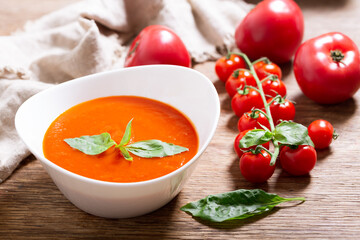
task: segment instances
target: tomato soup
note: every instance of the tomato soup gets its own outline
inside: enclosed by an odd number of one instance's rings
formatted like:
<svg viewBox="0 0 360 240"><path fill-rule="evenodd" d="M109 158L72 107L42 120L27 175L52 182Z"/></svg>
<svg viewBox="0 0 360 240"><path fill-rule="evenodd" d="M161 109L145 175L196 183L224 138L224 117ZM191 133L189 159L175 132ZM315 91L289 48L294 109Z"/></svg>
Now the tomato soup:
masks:
<svg viewBox="0 0 360 240"><path fill-rule="evenodd" d="M72 107L60 115L49 127L44 137L43 148L45 157L57 165L72 172L93 179L114 182L138 182L153 179L170 173L184 165L198 152L198 137L194 126L186 116L174 108L161 102L146 98L131 96L113 96L91 100ZM69 146L63 139L80 137L86 135L98 135L107 131L117 143L121 142L127 123L133 118L132 124L131 137L129 144L140 141L154 139L188 148L188 151L171 156L164 157L146 158L138 157L132 154L133 161L127 161L114 146L99 155L87 155Z"/></svg>

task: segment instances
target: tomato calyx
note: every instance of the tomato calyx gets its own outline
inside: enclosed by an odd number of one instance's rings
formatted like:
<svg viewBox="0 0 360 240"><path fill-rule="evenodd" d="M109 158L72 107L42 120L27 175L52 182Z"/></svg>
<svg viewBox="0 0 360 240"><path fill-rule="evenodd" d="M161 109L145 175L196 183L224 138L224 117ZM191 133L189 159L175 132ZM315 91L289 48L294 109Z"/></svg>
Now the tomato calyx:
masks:
<svg viewBox="0 0 360 240"><path fill-rule="evenodd" d="M333 61L338 63L340 62L344 63L342 61L344 58L345 57L341 50L334 50L330 51L330 57L331 57Z"/></svg>
<svg viewBox="0 0 360 240"><path fill-rule="evenodd" d="M268 74L268 76L260 81L262 83L268 80L272 81L273 82L277 81L279 78L277 75L272 74Z"/></svg>
<svg viewBox="0 0 360 240"><path fill-rule="evenodd" d="M238 78L239 76L239 72L242 71L250 72L248 69L240 68L238 69L237 69L233 72L232 76L235 78Z"/></svg>
<svg viewBox="0 0 360 240"><path fill-rule="evenodd" d="M259 118L260 114L260 113L258 109L253 109L252 108L251 113L246 113L250 118L255 119Z"/></svg>
<svg viewBox="0 0 360 240"><path fill-rule="evenodd" d="M332 137L333 140L337 140L338 136L339 138L339 133L338 135L334 129L334 131Z"/></svg>
<svg viewBox="0 0 360 240"><path fill-rule="evenodd" d="M286 97L287 96L283 97L281 95L277 94L272 100L267 103L269 106L274 102L277 104L283 104L287 101L285 101Z"/></svg>
<svg viewBox="0 0 360 240"><path fill-rule="evenodd" d="M286 146L293 150L299 149L297 148L300 146L296 145L284 145L282 146Z"/></svg>
<svg viewBox="0 0 360 240"><path fill-rule="evenodd" d="M239 88L238 87L237 92L241 95L248 95L250 91L250 89L252 89L258 92L260 91L256 88L252 86L248 85L246 85L246 82L243 89Z"/></svg>
<svg viewBox="0 0 360 240"><path fill-rule="evenodd" d="M263 153L264 150L266 152L271 156L274 154L267 149L261 145L257 145L255 149L250 149L243 151L244 153L249 152L250 152L255 155L260 154L264 157L265 157Z"/></svg>

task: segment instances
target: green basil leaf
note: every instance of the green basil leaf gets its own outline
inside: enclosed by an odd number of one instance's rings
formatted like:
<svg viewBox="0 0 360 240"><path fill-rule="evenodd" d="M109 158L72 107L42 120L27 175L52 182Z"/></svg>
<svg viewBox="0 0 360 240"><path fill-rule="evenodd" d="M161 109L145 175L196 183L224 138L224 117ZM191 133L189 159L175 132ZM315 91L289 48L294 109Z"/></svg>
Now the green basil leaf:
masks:
<svg viewBox="0 0 360 240"><path fill-rule="evenodd" d="M106 132L99 135L87 136L83 136L76 138L72 138L64 139L65 142L72 147L88 155L96 155L101 153L105 151L111 147L112 146L116 144L114 140L112 140L110 134Z"/></svg>
<svg viewBox="0 0 360 240"><path fill-rule="evenodd" d="M293 122L284 121L282 122L276 126L274 132L274 139L278 141L279 143L287 145L309 145L314 147L314 145L310 138L308 134L308 131L306 127L300 124Z"/></svg>
<svg viewBox="0 0 360 240"><path fill-rule="evenodd" d="M268 131L266 131L262 129L255 129L246 133L242 138L239 143L239 147L242 148L246 148L257 145L260 145L270 141L272 138L272 133Z"/></svg>
<svg viewBox="0 0 360 240"><path fill-rule="evenodd" d="M181 153L185 151L188 151L190 149L183 147L179 146L169 143L163 142L159 140L144 140L146 141L141 141L133 143L124 147L130 152L137 156L147 158L160 157L169 156Z"/></svg>
<svg viewBox="0 0 360 240"><path fill-rule="evenodd" d="M122 154L125 159L125 160L132 161L133 161L133 159L130 155L129 153L124 146L119 146L119 148Z"/></svg>
<svg viewBox="0 0 360 240"><path fill-rule="evenodd" d="M284 202L297 200L300 201L305 201L305 198L283 198L275 194L271 194L259 189L246 190L246 188L234 191L215 195L210 195L198 201L189 203L179 209L190 214L195 217L196 217L213 222L221 222L229 220L243 219L264 213L270 211L277 205Z"/></svg>
<svg viewBox="0 0 360 240"><path fill-rule="evenodd" d="M129 143L131 136L131 124L133 119L131 119L128 123L122 139L119 145L119 146L123 146Z"/></svg>

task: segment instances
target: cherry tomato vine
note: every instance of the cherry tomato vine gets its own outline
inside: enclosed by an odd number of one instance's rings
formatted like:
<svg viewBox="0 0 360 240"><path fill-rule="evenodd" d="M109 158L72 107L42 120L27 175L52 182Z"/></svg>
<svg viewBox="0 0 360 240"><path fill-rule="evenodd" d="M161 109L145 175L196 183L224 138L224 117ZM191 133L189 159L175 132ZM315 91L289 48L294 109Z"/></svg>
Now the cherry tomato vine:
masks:
<svg viewBox="0 0 360 240"><path fill-rule="evenodd" d="M263 88L262 83L259 78L254 67L254 64L256 64L260 62L260 61L264 61L264 57L252 63L245 53L231 53L237 55L243 58L248 67L251 74L254 78L257 84L257 88L249 86L248 87L252 89L253 89L259 93L263 102L265 110L265 112L260 109L255 109L264 115L267 119L269 123L271 132L273 132L275 129L274 121L273 120L270 109L270 105L267 101ZM272 140L274 147L274 151L273 153L269 152L270 151L265 148L258 146L258 147L265 151L269 153L271 157L270 165L272 166L274 165L279 154L280 149L280 145L278 140L274 139ZM270 75L263 79L263 81L272 76L273 75Z"/></svg>

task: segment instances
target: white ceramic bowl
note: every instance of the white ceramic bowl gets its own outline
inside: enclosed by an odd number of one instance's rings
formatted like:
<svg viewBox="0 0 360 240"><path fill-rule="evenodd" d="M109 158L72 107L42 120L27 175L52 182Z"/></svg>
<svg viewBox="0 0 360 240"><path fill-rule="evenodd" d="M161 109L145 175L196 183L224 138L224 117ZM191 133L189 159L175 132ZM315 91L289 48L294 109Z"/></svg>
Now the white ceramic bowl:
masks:
<svg viewBox="0 0 360 240"><path fill-rule="evenodd" d="M152 65L148 66L135 67L90 75L55 86L39 93L27 100L19 109L15 118L15 123L18 133L30 150L40 161L59 189L74 205L88 213L106 218L124 218L142 215L160 208L174 198L179 192L192 173L200 156L208 145L215 132L220 113L220 107L218 95L211 81L200 72L187 68L168 65ZM44 135L50 124L62 113L71 107L85 101L96 98L115 95L135 95L158 100L170 104L188 116L194 124L199 136L199 148L197 154L186 164L174 172L152 180L132 183L117 183L101 181L88 178L75 174L56 165L44 157L42 145Z"/></svg>

